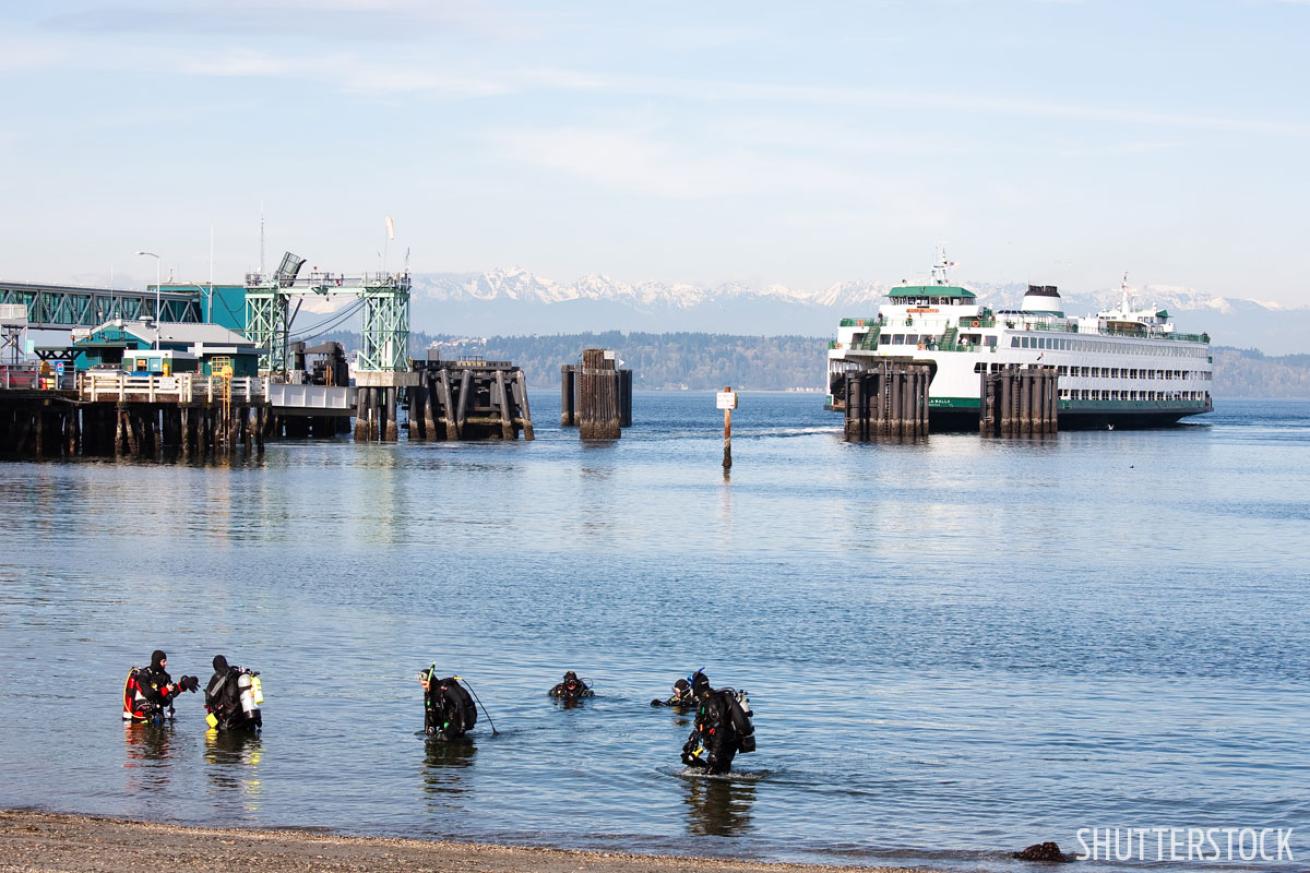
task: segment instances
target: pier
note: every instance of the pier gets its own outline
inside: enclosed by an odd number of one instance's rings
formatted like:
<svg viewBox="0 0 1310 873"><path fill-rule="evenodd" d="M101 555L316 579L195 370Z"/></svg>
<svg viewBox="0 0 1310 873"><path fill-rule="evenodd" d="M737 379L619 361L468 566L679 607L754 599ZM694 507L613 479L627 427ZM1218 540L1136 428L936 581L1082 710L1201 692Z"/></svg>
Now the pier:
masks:
<svg viewBox="0 0 1310 873"><path fill-rule="evenodd" d="M174 376L133 376L123 373L85 373L53 385L43 386L38 372L24 388L19 374L9 371L4 374L10 387L0 391L0 451L37 458L95 456L150 458L173 452L184 459L242 448L263 447L263 428L268 407L262 380L185 374Z"/></svg>

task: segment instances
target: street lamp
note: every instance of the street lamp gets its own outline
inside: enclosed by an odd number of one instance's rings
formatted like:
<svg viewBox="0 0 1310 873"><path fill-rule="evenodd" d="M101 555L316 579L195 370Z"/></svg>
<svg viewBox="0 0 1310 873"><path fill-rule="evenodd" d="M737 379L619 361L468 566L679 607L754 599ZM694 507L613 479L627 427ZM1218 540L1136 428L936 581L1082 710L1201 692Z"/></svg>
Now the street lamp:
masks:
<svg viewBox="0 0 1310 873"><path fill-rule="evenodd" d="M156 328L155 345L157 351L160 347L160 323L162 314L161 309L160 259L158 254L146 251L139 251L135 254L139 256L148 256L154 258L156 262L156 300L155 323Z"/></svg>

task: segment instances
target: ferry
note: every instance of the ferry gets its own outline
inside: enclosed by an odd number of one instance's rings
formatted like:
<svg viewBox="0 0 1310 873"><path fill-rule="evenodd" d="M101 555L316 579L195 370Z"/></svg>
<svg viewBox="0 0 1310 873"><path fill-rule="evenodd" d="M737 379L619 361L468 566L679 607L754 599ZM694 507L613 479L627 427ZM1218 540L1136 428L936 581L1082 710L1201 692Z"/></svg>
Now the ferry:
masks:
<svg viewBox="0 0 1310 873"><path fill-rule="evenodd" d="M1006 368L1056 367L1058 374L1058 409L1060 428L1170 425L1185 417L1212 411L1213 358L1208 335L1178 333L1165 309L1133 307L1125 275L1119 306L1084 317L1066 316L1056 285L1030 285L1018 310L994 310L980 304L975 292L948 279L949 263L942 252L926 283L892 287L876 318L843 318L828 351L828 409L843 410L846 376L886 357L929 364L933 374L929 389L930 427L934 430L977 430L979 417L982 374Z"/></svg>

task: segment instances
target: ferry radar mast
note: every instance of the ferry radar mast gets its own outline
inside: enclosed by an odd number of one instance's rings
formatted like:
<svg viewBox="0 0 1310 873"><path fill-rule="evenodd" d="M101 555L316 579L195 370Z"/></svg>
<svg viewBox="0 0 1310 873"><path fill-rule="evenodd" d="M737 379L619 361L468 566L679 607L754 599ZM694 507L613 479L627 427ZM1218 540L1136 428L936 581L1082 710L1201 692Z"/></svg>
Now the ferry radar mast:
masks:
<svg viewBox="0 0 1310 873"><path fill-rule="evenodd" d="M1121 313L1128 313L1130 305L1128 278L1128 273L1125 271L1121 284Z"/></svg>
<svg viewBox="0 0 1310 873"><path fill-rule="evenodd" d="M931 279L934 285L942 286L949 285L948 270L954 267L955 263L947 258L944 244L939 244L937 251L937 258L931 272Z"/></svg>

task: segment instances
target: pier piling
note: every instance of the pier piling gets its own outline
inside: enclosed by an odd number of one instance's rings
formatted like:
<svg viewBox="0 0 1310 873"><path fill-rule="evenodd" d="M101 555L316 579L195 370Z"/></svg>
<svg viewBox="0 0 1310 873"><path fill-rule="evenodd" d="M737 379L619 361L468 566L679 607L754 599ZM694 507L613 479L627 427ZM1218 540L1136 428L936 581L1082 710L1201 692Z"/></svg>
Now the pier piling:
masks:
<svg viewBox="0 0 1310 873"><path fill-rule="evenodd" d="M979 432L984 435L999 436L1047 434L1058 432L1058 375L1055 367L1020 368L1011 366L997 371L981 373L980 380Z"/></svg>
<svg viewBox="0 0 1310 873"><path fill-rule="evenodd" d="M846 377L844 436L846 440L862 442L885 438L916 438L928 435L928 390L932 375L930 365L897 359L878 360L865 369L849 372Z"/></svg>

